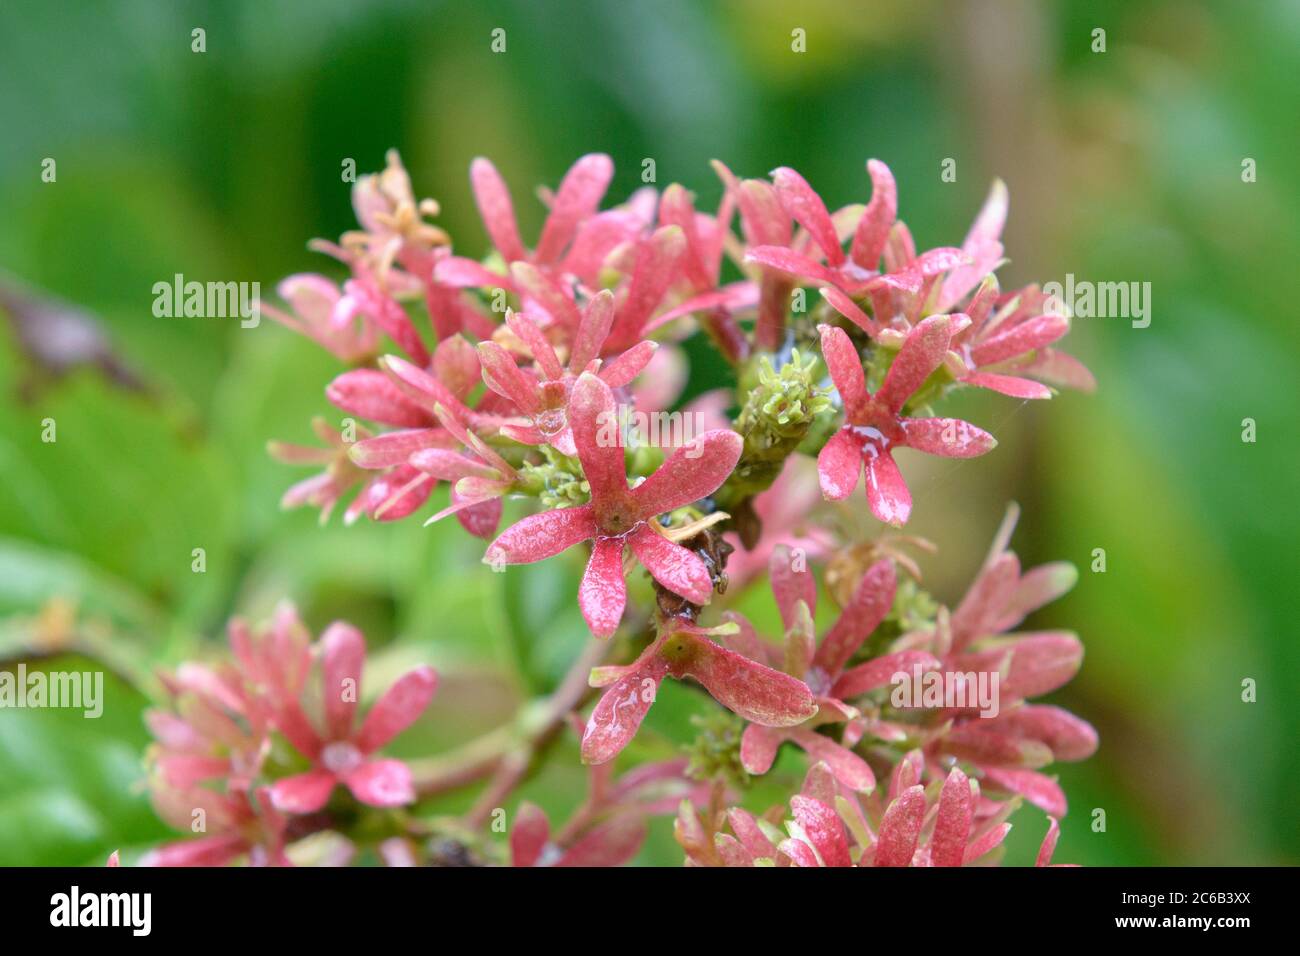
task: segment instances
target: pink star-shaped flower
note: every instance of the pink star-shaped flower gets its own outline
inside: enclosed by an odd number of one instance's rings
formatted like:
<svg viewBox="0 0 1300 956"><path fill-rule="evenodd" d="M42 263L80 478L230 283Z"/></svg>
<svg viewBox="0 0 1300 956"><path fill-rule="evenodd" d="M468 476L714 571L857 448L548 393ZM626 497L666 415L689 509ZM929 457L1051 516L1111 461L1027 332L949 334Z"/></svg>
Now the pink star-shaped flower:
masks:
<svg viewBox="0 0 1300 956"><path fill-rule="evenodd" d="M818 646L812 624L816 606L816 585L810 569L796 570L789 550L781 545L773 551L770 564L771 581L785 631L784 650L760 639L749 622L738 614L727 615L742 628L729 644L748 656L775 665L807 684L816 698L818 711L801 725L788 727L747 726L741 739L741 760L748 773L763 774L771 768L782 742L793 742L816 760L824 761L843 785L854 791L868 792L876 785L871 767L850 748L861 733L860 713L845 700L868 692L887 683L894 672L917 666L928 669L939 664L928 652L912 651L883 655L848 669L847 663L890 611L897 587L893 563L885 558L872 565L862 577L851 600ZM814 729L828 724L849 722L841 742Z"/></svg>
<svg viewBox="0 0 1300 956"><path fill-rule="evenodd" d="M678 620L664 625L658 638L631 665L594 668L589 679L592 686L608 688L591 714L582 738L582 760L596 765L613 759L633 738L657 696L658 687L666 676L696 679L723 706L746 719L762 726L785 727L801 723L817 713L817 704L805 683L711 641L712 632Z"/></svg>
<svg viewBox="0 0 1300 956"><path fill-rule="evenodd" d="M348 625L335 622L321 638L321 652L325 727L323 733L314 728L295 699L285 703L274 719L277 728L313 765L311 770L279 780L271 788L272 804L280 811L290 813L312 813L322 808L337 785L344 784L361 803L384 807L405 805L415 799L410 769L400 760L375 758L374 753L412 724L427 707L437 686L437 675L431 667L421 666L403 675L379 698L359 727L354 726L366 645L360 632Z"/></svg>
<svg viewBox="0 0 1300 956"><path fill-rule="evenodd" d="M566 367L562 366L553 348L537 324L522 313L507 313L507 324L534 357L537 375L524 371L500 344L490 341L480 343L478 349L485 383L494 392L510 401L532 423L526 426L502 425L502 432L515 440L531 445L550 444L566 456L576 454L567 417L569 394L577 377L584 371L593 371L613 389L627 385L642 371L653 356L657 347L656 342L644 340L608 362L602 362L599 358L615 317L613 294L606 289L591 299L584 311L573 339Z"/></svg>
<svg viewBox="0 0 1300 956"><path fill-rule="evenodd" d="M909 418L901 415L904 405L944 360L954 328L952 315L927 317L909 332L875 396L867 391L864 371L857 351L844 330L826 325L819 326L823 352L833 380L844 404L845 424L825 445L817 460L823 494L830 500L842 500L851 494L865 465L867 497L873 514L883 522L900 527L909 520L912 498L891 453L897 447L908 447L944 457L968 458L984 454L997 445L992 435L965 421L949 418Z"/></svg>
<svg viewBox="0 0 1300 956"><path fill-rule="evenodd" d="M783 207L808 233L816 250L799 248L797 242L788 247L761 244L748 250L746 260L819 285L830 286L852 296L869 294L874 298L900 292L915 302L923 301L943 273L971 264L970 256L960 248L938 247L917 255L912 238L905 225L897 220L897 188L891 172L883 162L869 159L867 169L873 184L872 198L852 229L852 240L848 254L844 251L840 234L842 225L828 211L822 199L799 173L784 166L772 172L773 185ZM883 256L885 269L876 271Z"/></svg>
<svg viewBox="0 0 1300 956"><path fill-rule="evenodd" d="M627 601L622 558L627 546L660 585L698 605L708 603L713 587L710 572L701 557L661 535L655 517L711 495L734 469L743 447L740 435L723 428L702 433L692 444L676 449L656 472L632 489L628 486L622 442L618 430L614 396L608 384L586 371L573 386L568 415L578 458L591 491L589 504L530 515L506 530L489 546L484 560L493 564L531 563L553 556L582 541L593 540L593 550L579 592L579 605L593 635L608 637L617 629Z"/></svg>

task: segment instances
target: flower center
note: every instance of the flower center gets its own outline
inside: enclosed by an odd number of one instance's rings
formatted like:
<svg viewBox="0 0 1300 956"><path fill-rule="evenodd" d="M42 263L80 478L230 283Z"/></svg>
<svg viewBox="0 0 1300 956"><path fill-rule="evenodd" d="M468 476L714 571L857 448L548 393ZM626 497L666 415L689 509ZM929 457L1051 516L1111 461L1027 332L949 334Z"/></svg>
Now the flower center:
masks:
<svg viewBox="0 0 1300 956"><path fill-rule="evenodd" d="M540 432L547 437L553 437L563 431L567 423L565 410L561 408L542 410L534 418L534 423Z"/></svg>
<svg viewBox="0 0 1300 956"><path fill-rule="evenodd" d="M889 449L891 443L889 438L878 428L868 425L853 425L850 430L853 435L861 441L860 451L865 458L873 459Z"/></svg>
<svg viewBox="0 0 1300 956"><path fill-rule="evenodd" d="M804 681L815 696L826 696L830 694L831 681L827 672L822 667L811 667L804 676Z"/></svg>
<svg viewBox="0 0 1300 956"><path fill-rule="evenodd" d="M354 770L364 762L364 756L356 746L347 741L336 741L328 744L321 750L321 762L324 767L337 775L345 775Z"/></svg>

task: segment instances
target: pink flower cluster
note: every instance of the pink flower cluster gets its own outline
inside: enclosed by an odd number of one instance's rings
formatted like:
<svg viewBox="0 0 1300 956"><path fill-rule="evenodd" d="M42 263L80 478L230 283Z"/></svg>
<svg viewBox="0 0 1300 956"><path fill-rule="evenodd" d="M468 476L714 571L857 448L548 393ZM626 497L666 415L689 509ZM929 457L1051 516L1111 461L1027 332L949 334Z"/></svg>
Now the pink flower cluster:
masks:
<svg viewBox="0 0 1300 956"><path fill-rule="evenodd" d="M905 537L849 541L826 513L865 483L867 512L896 529L908 523L914 502L895 456L900 448L952 458L979 457L997 444L983 428L932 411L949 392L972 385L1019 399L1047 399L1056 387L1093 388L1088 370L1055 347L1070 325L1036 285L1003 293L997 279L1008 192L997 182L962 244L920 251L898 212L896 181L883 162L869 160L870 201L832 210L799 173L780 167L767 179L742 179L717 162L721 202L706 212L683 186L647 187L602 210L615 171L608 156L584 155L543 199L549 210L533 245L525 245L507 184L487 159L473 161L469 180L491 248L482 258L467 257L436 224L437 203L418 198L395 152L384 171L358 181L352 196L360 229L315 245L348 268L342 285L320 275L292 275L278 287L286 306L267 314L326 348L346 366L324 392L344 421L314 423L321 446L272 444L277 458L322 469L286 492L285 506L314 505L325 519L346 498L345 519L397 520L425 509L440 482L449 490L427 521L455 515L495 570L553 558L581 544L586 563L575 601L593 637L613 642L621 661L593 668L588 683L601 692L582 729L581 757L598 771L592 798L556 839L536 807L522 808L508 841L515 864L622 862L639 846L647 803L635 796L644 781L682 780L679 763L643 765L615 785L603 769L632 742L666 678L694 681L744 725L730 759L742 775L769 774L784 743L804 752L812 769L787 808L766 819L724 806L732 781L704 778L680 808L677 837L696 864L950 865L991 860L1020 801L1032 802L1054 818L1041 860L1049 859L1066 799L1044 766L1090 755L1098 744L1091 726L1059 708L1028 702L1065 684L1081 666L1081 644L1069 632L1013 630L1073 583L1073 569L1053 564L1023 572L1008 548L1013 513L968 593L951 612L924 594ZM169 684L180 709L155 719L157 776L179 806L194 806L193 788L217 777L227 784L211 804L223 841L195 851L196 840L159 853L250 853L275 863L295 822L320 812L340 783L362 804L393 807L415 797L405 765L374 754L427 705L435 680L427 668L402 677L357 727L354 704L328 691L314 720L298 704L313 651L290 615L259 640L235 627L236 673L184 668ZM684 340L701 330L730 368L734 385L677 408L688 374ZM359 676L364 642L350 627L333 625L315 651L327 690ZM766 571L783 624L779 645L721 604ZM990 682L999 689L993 715L966 699L901 703L892 696L902 674L963 690ZM705 426L650 444L625 428L626 412ZM304 766L262 784L272 734L293 747ZM820 635L816 622L820 592L839 599ZM502 531L507 499L536 504Z"/></svg>
<svg viewBox="0 0 1300 956"><path fill-rule="evenodd" d="M674 833L687 855L687 865L731 867L778 866L815 867L882 867L987 865L997 861L1000 846L1012 827L1006 820L1016 808L1016 801L998 801L982 795L979 784L957 767L927 787L917 782L920 754L910 754L898 763L887 790L863 801L845 789L823 761L811 766L800 792L790 799L788 815L780 806L759 818L736 806L723 812L699 813L684 804L680 809ZM1059 834L1059 821L1051 816L1035 865L1050 866Z"/></svg>
<svg viewBox="0 0 1300 956"><path fill-rule="evenodd" d="M315 645L291 605L282 606L269 626L257 631L238 619L228 628L234 660L213 666L189 662L162 678L173 706L148 712L148 723L156 741L149 756L151 794L160 816L178 829L204 834L196 838L164 846L144 859L154 865L216 865L244 857L256 864L284 865L286 839L322 828L325 820L294 826L325 808L336 788L344 787L359 804L383 808L407 805L416 799L409 767L400 760L383 758L376 753L422 715L433 696L438 678L431 667L418 667L399 678L378 699L359 723L357 712L366 652L363 635L345 622L332 624Z"/></svg>

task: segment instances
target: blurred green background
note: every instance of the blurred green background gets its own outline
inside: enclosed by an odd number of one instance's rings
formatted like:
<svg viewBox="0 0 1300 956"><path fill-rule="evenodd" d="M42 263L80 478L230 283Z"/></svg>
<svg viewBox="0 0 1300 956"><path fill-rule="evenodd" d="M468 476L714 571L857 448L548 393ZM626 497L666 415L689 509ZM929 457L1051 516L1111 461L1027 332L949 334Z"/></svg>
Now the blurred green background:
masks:
<svg viewBox="0 0 1300 956"><path fill-rule="evenodd" d="M1300 3L811 1L602 3L595 0L113 2L12 0L0 8L0 273L98 316L120 373L44 371L10 325L0 339L0 661L69 666L77 653L111 668L102 720L56 711L0 711L0 864L99 863L111 848L140 849L165 836L138 784L150 670L216 647L228 615L264 616L282 596L296 600L313 629L344 616L367 631L376 675L428 659L445 677L429 717L401 742L407 753L437 752L506 720L520 700L549 689L583 642L572 594L579 557L494 576L478 563L482 547L452 523L318 527L314 513L278 511L279 494L304 473L269 461L266 440L305 441L336 362L271 322L247 331L231 320L154 318L151 285L171 277L261 282L265 296L290 271L338 272L304 247L310 236L335 237L353 224L342 161L373 171L394 145L466 255L486 251L466 179L471 157L490 155L511 184L527 237L543 214L530 189L555 184L576 155L602 149L616 159L615 200L638 186L642 158L655 158L660 186L680 180L710 209L721 191L706 162L716 156L745 176L794 165L834 206L867 199L866 157L887 160L900 183L900 212L923 245L959 244L994 175L1011 187L1004 289L1035 280L1150 281L1153 321L1142 330L1121 319L1078 319L1066 346L1095 370L1100 391L1036 404L979 395L958 408L999 436L1000 448L979 462L906 461L918 532L941 544L926 583L947 602L959 598L1011 497L1024 507L1015 546L1027 563L1067 557L1083 570L1078 588L1035 621L1079 630L1088 651L1079 679L1053 698L1096 724L1103 746L1090 762L1058 768L1072 804L1056 859L1091 864L1256 864L1300 861L1293 805L1300 778L1296 561L1297 289ZM676 685L666 689L637 745L643 755L672 755L700 698ZM584 787L573 740L523 792L561 816ZM1046 823L1029 807L1010 838L1008 862L1029 862ZM662 820L641 860L680 861ZM771 618L770 598L755 592L745 605ZM490 52L490 30L506 29L507 52ZM1242 679L1257 681L1258 702L1241 702ZM206 53L190 52L193 28L206 29ZM807 53L790 51L794 28L807 30ZM1090 572L1094 548L1106 549L1107 572ZM1106 809L1106 833L1091 831L1092 808ZM43 419L57 421L57 443L41 442ZM206 549L206 573L192 573L192 549ZM1242 442L1242 419L1257 421L1258 441ZM57 182L41 181L44 158L57 160ZM1256 160L1257 182L1242 182L1242 159ZM940 180L943 159L956 160L956 182ZM1106 52L1092 52L1094 28L1106 30ZM700 368L694 388L716 383Z"/></svg>

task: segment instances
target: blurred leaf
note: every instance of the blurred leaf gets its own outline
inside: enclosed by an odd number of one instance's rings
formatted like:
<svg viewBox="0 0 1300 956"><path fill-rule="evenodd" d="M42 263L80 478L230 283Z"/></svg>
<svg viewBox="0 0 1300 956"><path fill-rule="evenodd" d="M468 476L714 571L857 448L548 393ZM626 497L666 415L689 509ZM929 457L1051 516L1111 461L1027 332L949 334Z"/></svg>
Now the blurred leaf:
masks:
<svg viewBox="0 0 1300 956"><path fill-rule="evenodd" d="M81 710L45 709L0 709L0 839L5 865L102 865L111 850L155 842L167 836L167 828L157 820L140 787L143 775L140 759L148 739L141 717L147 702L142 695L110 673L103 674L103 712L99 718L85 718ZM102 666L82 657L66 656L27 666L29 671L97 671Z"/></svg>

